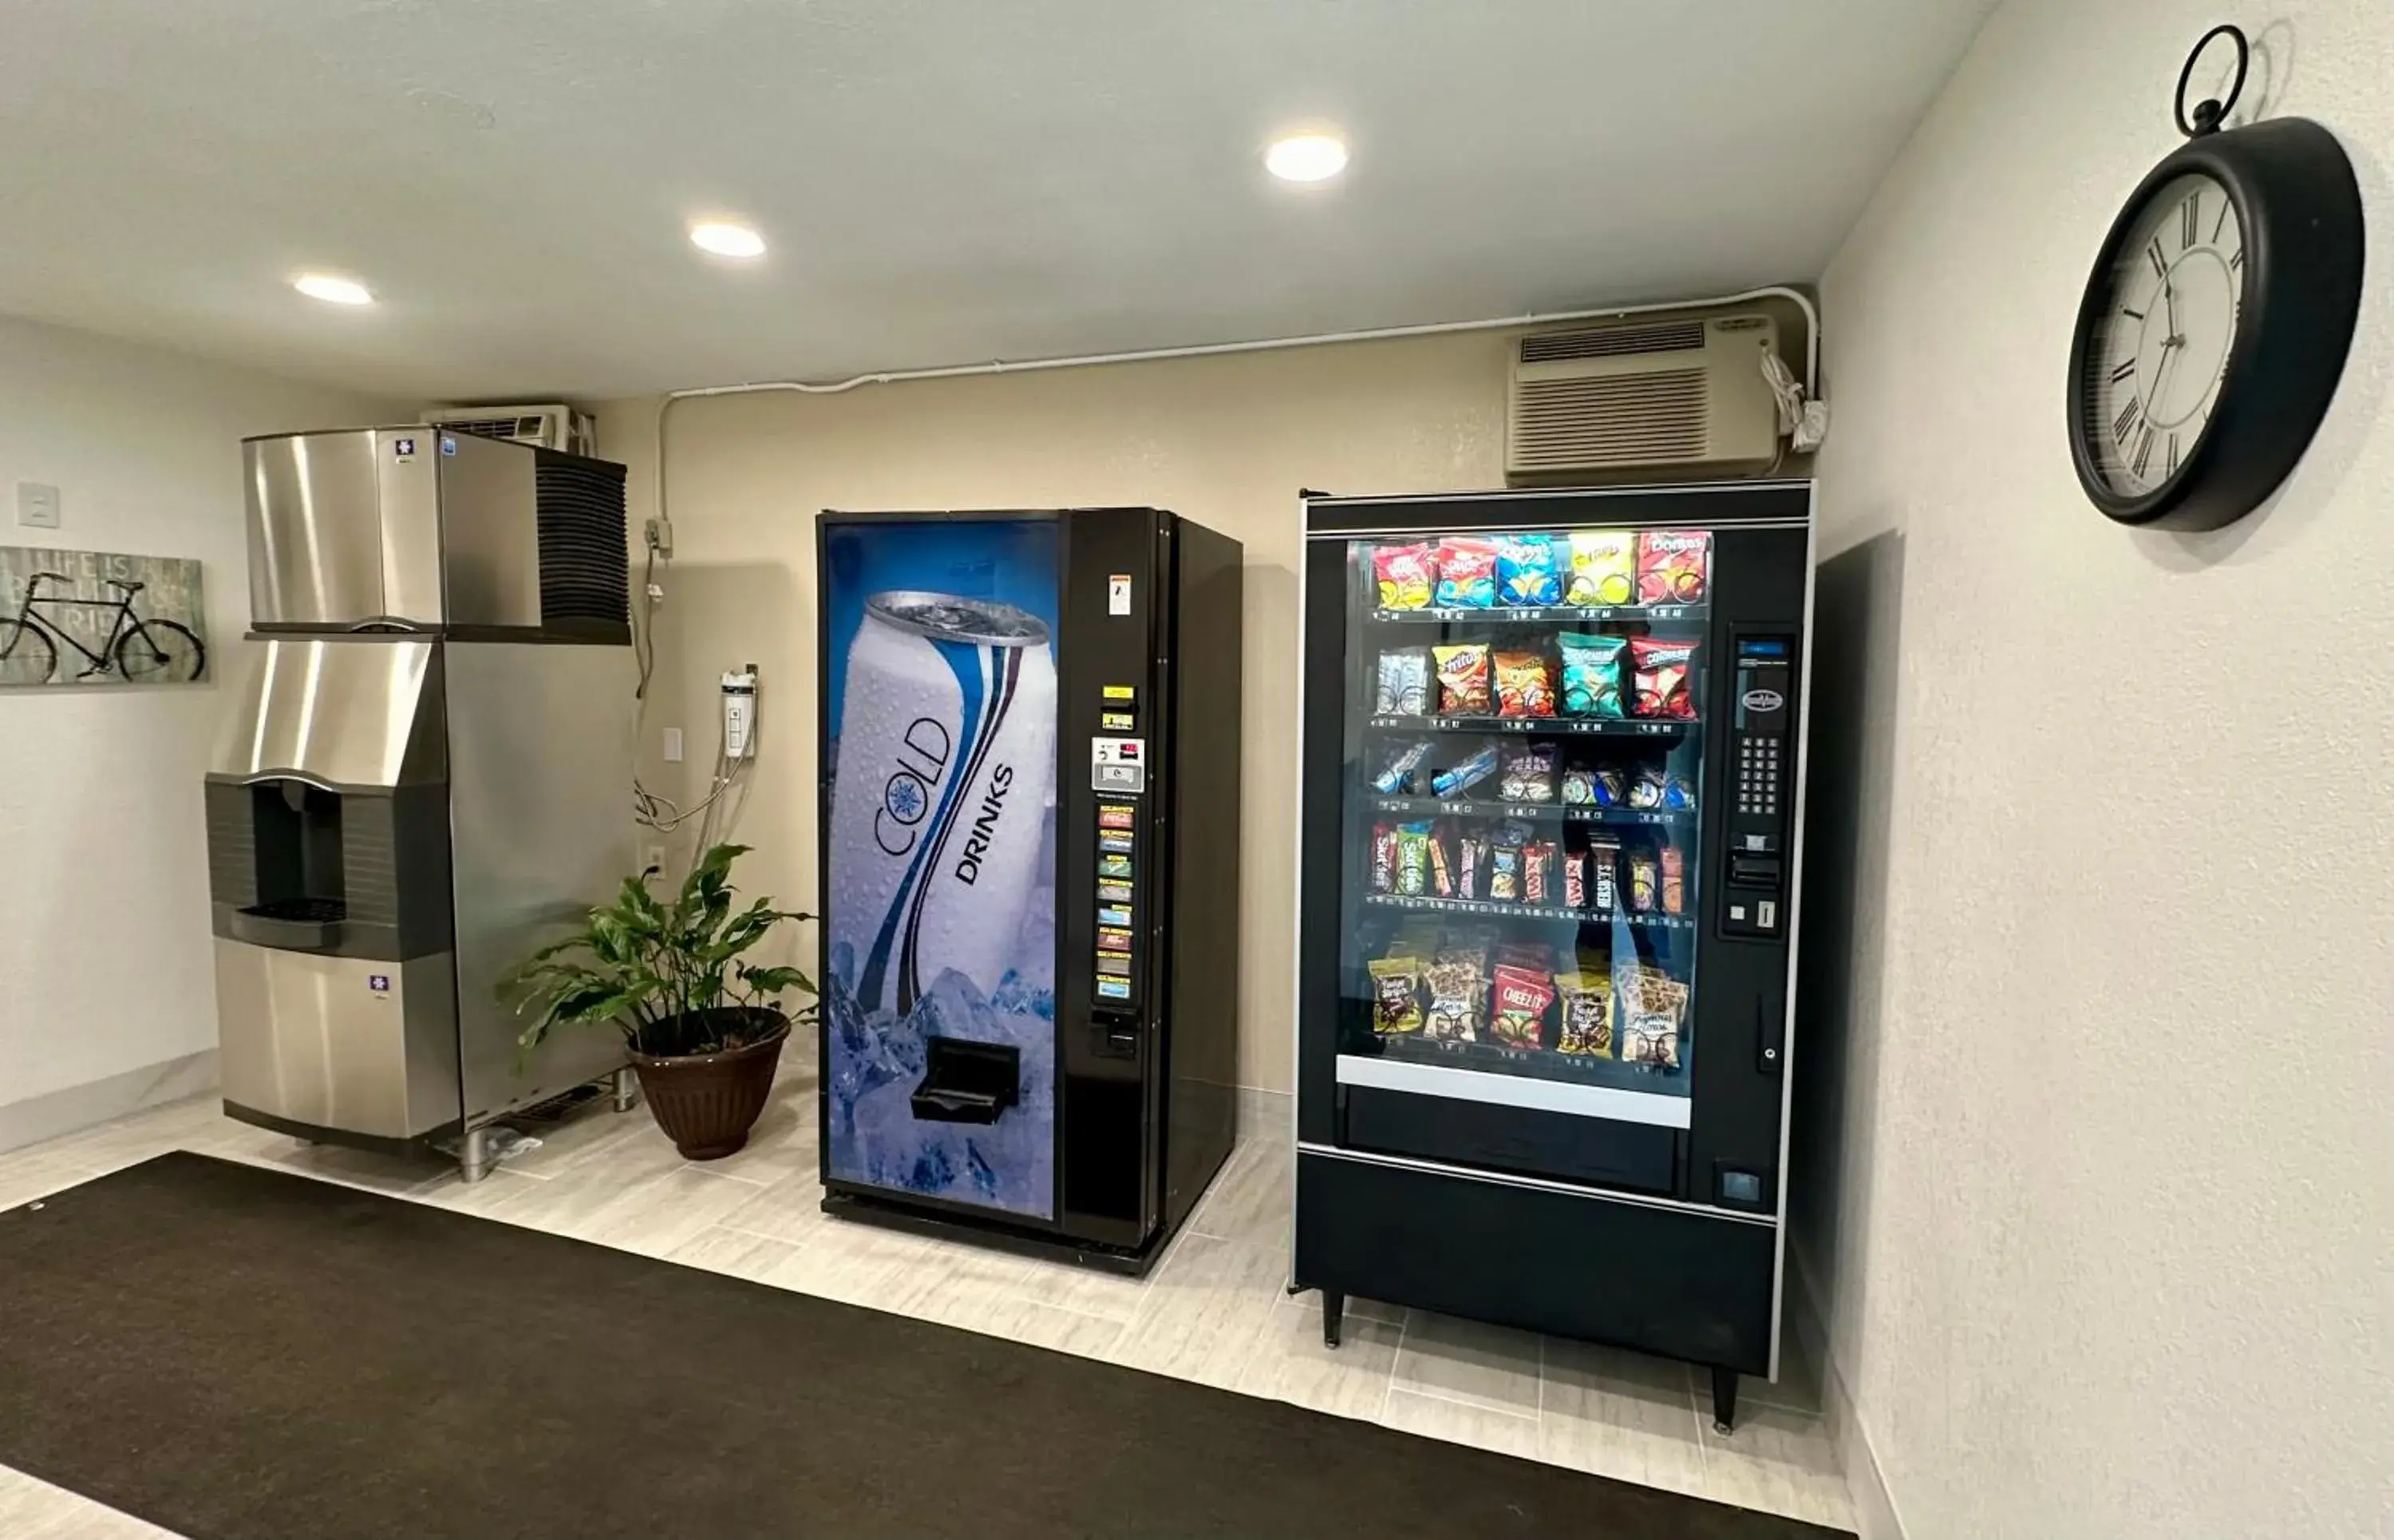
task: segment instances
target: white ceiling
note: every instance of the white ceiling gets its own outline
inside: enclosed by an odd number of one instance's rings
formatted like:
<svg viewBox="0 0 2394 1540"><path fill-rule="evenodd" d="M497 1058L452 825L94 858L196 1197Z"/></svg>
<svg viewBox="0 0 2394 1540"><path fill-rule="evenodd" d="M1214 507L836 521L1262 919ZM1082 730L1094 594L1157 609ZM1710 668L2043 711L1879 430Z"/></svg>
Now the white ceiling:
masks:
<svg viewBox="0 0 2394 1540"><path fill-rule="evenodd" d="M430 398L604 396L707 383L1234 339L1633 302L1816 276L1993 3L1988 0L0 0L0 309L354 386ZM1344 131L1355 159L1338 182L1305 189L1270 181L1258 152L1275 132L1316 119ZM773 243L762 263L736 269L695 253L684 225L710 213L745 217ZM287 277L311 266L355 274L382 296L371 311L345 312L294 295Z"/></svg>

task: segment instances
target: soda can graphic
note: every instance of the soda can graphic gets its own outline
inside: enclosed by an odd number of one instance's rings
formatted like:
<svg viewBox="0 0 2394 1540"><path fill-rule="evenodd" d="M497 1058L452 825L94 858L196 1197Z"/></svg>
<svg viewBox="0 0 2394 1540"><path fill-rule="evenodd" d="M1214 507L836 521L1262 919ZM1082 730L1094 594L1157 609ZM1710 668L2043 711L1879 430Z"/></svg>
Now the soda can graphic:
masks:
<svg viewBox="0 0 2394 1540"><path fill-rule="evenodd" d="M888 1009L905 1016L944 970L957 969L986 995L1015 967L1021 922L1039 880L1045 804L1052 782L1057 681L1046 623L1004 603L930 592L888 591L869 596L847 661L842 728L835 762L830 867L825 887L832 954L850 958L852 995L862 1015Z"/></svg>

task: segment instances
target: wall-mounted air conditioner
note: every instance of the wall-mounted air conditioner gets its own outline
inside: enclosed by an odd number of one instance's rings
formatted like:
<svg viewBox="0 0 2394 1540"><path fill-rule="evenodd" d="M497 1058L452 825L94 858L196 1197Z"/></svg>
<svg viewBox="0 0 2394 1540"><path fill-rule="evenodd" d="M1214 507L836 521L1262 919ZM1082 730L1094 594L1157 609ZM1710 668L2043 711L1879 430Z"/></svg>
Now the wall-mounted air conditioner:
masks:
<svg viewBox="0 0 2394 1540"><path fill-rule="evenodd" d="M595 420L592 415L561 403L440 407L428 410L424 422L452 431L533 445L585 455L596 454Z"/></svg>
<svg viewBox="0 0 2394 1540"><path fill-rule="evenodd" d="M1517 342L1508 393L1507 478L1531 482L1676 469L1723 475L1768 468L1780 454L1776 405L1761 360L1778 349L1778 324L1768 313L1742 313L1667 320L1638 319L1524 335Z"/></svg>

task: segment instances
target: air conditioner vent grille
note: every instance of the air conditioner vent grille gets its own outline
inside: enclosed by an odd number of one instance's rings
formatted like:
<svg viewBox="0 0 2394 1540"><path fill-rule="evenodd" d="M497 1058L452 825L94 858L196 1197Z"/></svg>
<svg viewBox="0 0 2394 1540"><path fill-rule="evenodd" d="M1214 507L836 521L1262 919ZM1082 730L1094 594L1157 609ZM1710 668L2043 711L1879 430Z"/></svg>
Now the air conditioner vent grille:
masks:
<svg viewBox="0 0 2394 1540"><path fill-rule="evenodd" d="M520 438L538 438L546 426L539 418L506 417L481 419L445 419L439 424L447 430L488 438L511 441Z"/></svg>
<svg viewBox="0 0 2394 1540"><path fill-rule="evenodd" d="M620 625L628 620L628 555L625 541L625 467L611 463L573 459L544 453L535 466L537 533L543 624L553 628L580 621Z"/></svg>
<svg viewBox="0 0 2394 1540"><path fill-rule="evenodd" d="M1701 321L1634 326L1622 326L1527 335L1519 339L1519 362L1524 364L1540 364L1598 358L1700 349L1704 346L1704 326Z"/></svg>
<svg viewBox="0 0 2394 1540"><path fill-rule="evenodd" d="M1703 459L1709 449L1709 395L1705 369L1697 367L1634 375L1518 381L1511 462L1519 470L1572 469Z"/></svg>

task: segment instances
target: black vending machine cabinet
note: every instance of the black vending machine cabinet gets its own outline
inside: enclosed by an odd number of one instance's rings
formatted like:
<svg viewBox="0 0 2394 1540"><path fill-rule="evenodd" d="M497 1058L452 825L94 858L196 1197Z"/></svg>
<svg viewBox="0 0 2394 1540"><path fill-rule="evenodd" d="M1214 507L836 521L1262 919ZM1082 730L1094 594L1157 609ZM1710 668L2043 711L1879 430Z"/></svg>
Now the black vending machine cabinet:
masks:
<svg viewBox="0 0 2394 1540"><path fill-rule="evenodd" d="M1322 1291L1333 1343L1348 1293L1654 1352L1712 1367L1717 1420L1731 1419L1738 1374L1776 1375L1783 1265L1787 1122L1811 559L1809 482L1308 501L1304 576L1296 1281Z"/></svg>
<svg viewBox="0 0 2394 1540"><path fill-rule="evenodd" d="M826 1211L1143 1271L1198 1200L1235 1137L1242 553L1237 542L1162 509L1098 508L1021 512L835 513L819 519L822 1161Z"/></svg>

